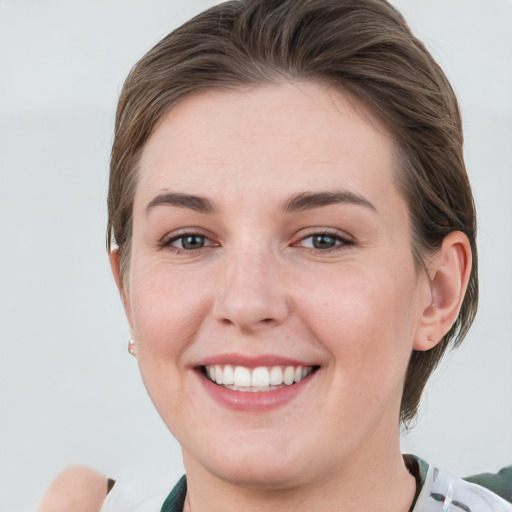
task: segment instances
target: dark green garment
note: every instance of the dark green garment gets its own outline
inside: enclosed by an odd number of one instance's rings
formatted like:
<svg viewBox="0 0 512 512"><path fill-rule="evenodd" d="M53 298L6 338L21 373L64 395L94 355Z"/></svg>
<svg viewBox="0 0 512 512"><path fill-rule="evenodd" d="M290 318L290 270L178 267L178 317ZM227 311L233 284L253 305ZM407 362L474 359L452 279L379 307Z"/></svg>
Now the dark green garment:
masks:
<svg viewBox="0 0 512 512"><path fill-rule="evenodd" d="M468 481L482 486L490 490L504 499L512 503L512 465L502 468L497 474L484 473L463 478Z"/></svg>
<svg viewBox="0 0 512 512"><path fill-rule="evenodd" d="M161 512L182 512L183 510L186 495L187 491L187 486L186 475L183 475L166 499L161 509Z"/></svg>
<svg viewBox="0 0 512 512"><path fill-rule="evenodd" d="M483 486L508 501L512 503L512 465L501 470L495 474L485 473L464 478L464 480ZM182 512L183 510L187 489L186 475L184 475L175 486L165 501L160 512ZM420 458L409 455L404 455L404 459L408 469L416 479L417 487L417 492L410 510L413 510L422 487L428 470L428 464Z"/></svg>
<svg viewBox="0 0 512 512"><path fill-rule="evenodd" d="M408 454L404 454L403 459L408 470L410 474L414 476L416 481L416 490L414 498L410 508L409 512L413 512L420 493L423 486L425 482L428 471L429 465L425 461L420 458L413 455Z"/></svg>
<svg viewBox="0 0 512 512"><path fill-rule="evenodd" d="M187 486L186 475L184 475L175 486L165 501L160 512L182 512L187 492ZM411 511L412 511L416 503L420 491L425 480L428 469L428 464L420 458L409 455L405 455L404 458L408 469L416 479L417 488L415 497L411 506Z"/></svg>

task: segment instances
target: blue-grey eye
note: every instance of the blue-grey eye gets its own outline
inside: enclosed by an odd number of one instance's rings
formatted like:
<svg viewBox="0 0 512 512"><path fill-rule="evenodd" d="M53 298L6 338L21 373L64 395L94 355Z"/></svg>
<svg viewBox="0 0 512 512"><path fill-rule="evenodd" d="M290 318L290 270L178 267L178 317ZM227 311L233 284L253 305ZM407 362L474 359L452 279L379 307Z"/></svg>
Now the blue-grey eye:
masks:
<svg viewBox="0 0 512 512"><path fill-rule="evenodd" d="M340 236L335 234L325 233L317 233L305 237L296 245L310 249L322 250L326 251L332 249L342 248L342 247L347 245L351 245L351 242L345 239Z"/></svg>
<svg viewBox="0 0 512 512"><path fill-rule="evenodd" d="M173 241L172 245L176 246L183 249L188 250L200 249L206 245L205 236L192 234L188 235L182 236Z"/></svg>
<svg viewBox="0 0 512 512"><path fill-rule="evenodd" d="M311 240L312 247L316 249L329 249L335 247L339 242L339 238L326 234L320 234L316 235L310 236Z"/></svg>

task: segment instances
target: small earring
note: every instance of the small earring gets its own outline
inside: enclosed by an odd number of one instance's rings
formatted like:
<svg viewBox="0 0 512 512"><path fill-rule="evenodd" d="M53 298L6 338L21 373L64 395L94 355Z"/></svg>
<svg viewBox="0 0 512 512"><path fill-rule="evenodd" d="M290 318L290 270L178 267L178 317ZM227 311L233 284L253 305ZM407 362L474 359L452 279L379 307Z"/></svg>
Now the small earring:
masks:
<svg viewBox="0 0 512 512"><path fill-rule="evenodd" d="M427 341L432 342L433 340L432 335L428 334L430 335L427 335Z"/></svg>
<svg viewBox="0 0 512 512"><path fill-rule="evenodd" d="M135 356L135 349L134 351L135 344L135 340L134 342L131 338L129 341L128 347L128 351L130 355Z"/></svg>

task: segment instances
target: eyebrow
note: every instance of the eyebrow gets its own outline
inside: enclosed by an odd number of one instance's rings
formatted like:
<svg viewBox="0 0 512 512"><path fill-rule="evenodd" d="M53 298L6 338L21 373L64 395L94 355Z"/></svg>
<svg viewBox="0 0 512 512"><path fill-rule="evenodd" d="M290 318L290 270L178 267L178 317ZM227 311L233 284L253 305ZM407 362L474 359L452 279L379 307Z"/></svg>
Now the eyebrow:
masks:
<svg viewBox="0 0 512 512"><path fill-rule="evenodd" d="M354 192L347 190L337 190L339 191L319 192L304 192L293 196L287 200L283 208L283 212L291 213L313 209L334 204L347 203L362 206L371 210L377 212L376 207L368 200L362 196Z"/></svg>
<svg viewBox="0 0 512 512"><path fill-rule="evenodd" d="M213 202L207 198L200 196L181 193L170 192L157 195L156 197L149 202L146 208L146 214L152 209L161 205L167 205L187 208L198 212L207 214L210 213L215 213L217 209Z"/></svg>
<svg viewBox="0 0 512 512"><path fill-rule="evenodd" d="M376 212L377 210L373 204L361 195L347 190L341 190L330 192L305 192L299 193L289 198L282 207L282 211L289 213L304 211L334 204L345 203L362 206ZM158 206L165 205L187 208L202 213L209 214L216 213L218 209L211 200L202 196L172 192L166 192L158 195L148 203L146 210L146 214L152 209Z"/></svg>

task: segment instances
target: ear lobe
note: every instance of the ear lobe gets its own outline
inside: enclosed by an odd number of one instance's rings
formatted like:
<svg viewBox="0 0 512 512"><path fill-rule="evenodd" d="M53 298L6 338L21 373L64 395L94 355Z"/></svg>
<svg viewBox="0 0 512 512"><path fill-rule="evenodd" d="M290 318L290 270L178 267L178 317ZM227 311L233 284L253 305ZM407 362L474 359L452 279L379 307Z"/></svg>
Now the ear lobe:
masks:
<svg viewBox="0 0 512 512"><path fill-rule="evenodd" d="M131 310L128 297L127 290L126 292L121 269L120 256L118 247L114 247L116 248L112 249L109 256L111 268L114 278L120 294L123 305L130 327L131 332L132 321L131 323Z"/></svg>
<svg viewBox="0 0 512 512"><path fill-rule="evenodd" d="M472 256L470 244L466 235L458 230L447 235L444 239L441 247L428 263L427 273L425 286L427 287L420 324L414 341L413 348L419 351L425 351L434 347L450 329L457 317L464 298L472 268Z"/></svg>

